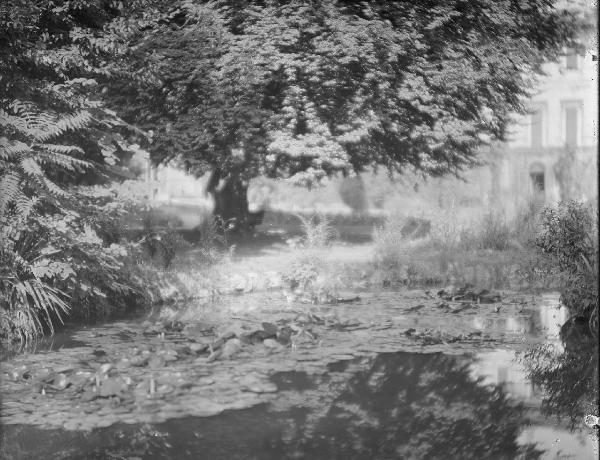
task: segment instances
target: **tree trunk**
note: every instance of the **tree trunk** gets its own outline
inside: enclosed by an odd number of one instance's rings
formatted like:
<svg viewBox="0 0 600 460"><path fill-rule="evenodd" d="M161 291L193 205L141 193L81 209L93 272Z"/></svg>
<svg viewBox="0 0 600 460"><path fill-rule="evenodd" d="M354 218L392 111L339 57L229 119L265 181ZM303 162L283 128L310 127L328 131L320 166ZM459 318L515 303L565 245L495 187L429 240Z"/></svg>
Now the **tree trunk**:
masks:
<svg viewBox="0 0 600 460"><path fill-rule="evenodd" d="M220 171L214 170L207 186L207 192L212 195L214 202L213 214L222 230L229 231L244 231L250 228L250 224L247 193L248 187L247 183L240 178L239 175L231 173L224 178L220 177Z"/></svg>

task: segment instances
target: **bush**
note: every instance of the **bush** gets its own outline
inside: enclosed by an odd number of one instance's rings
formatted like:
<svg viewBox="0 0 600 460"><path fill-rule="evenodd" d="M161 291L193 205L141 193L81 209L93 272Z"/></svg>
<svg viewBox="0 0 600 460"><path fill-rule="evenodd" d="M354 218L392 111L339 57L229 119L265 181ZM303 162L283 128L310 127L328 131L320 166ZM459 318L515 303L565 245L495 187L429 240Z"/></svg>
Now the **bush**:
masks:
<svg viewBox="0 0 600 460"><path fill-rule="evenodd" d="M92 190L81 190L78 197L79 210L59 210L46 206L39 212L15 215L3 223L0 238L0 256L2 263L0 274L0 336L5 339L16 339L27 340L45 332L53 332L56 325L62 321L67 314L72 317L102 317L118 311L145 304L152 297L152 283L147 282L150 273L144 271L137 262L140 258L140 245L123 242L112 242L116 237L105 239L100 237L106 224L111 229L125 211L125 204L112 199L106 200L106 195Z"/></svg>
<svg viewBox="0 0 600 460"><path fill-rule="evenodd" d="M187 242L177 232L165 230L157 230L146 233L138 242L145 253L151 260L160 266L165 269L169 268L178 250L188 246Z"/></svg>
<svg viewBox="0 0 600 460"><path fill-rule="evenodd" d="M303 238L304 246L307 248L316 248L328 246L337 237L337 233L328 217L323 213L317 213L309 216L297 215L301 222L302 226L302 230L304 234Z"/></svg>
<svg viewBox="0 0 600 460"><path fill-rule="evenodd" d="M206 263L215 263L223 257L223 253L222 249L226 248L228 244L226 233L219 231L220 225L211 215L202 221L193 231L193 242L195 250L199 253L201 262Z"/></svg>
<svg viewBox="0 0 600 460"><path fill-rule="evenodd" d="M572 316L578 315L589 319L592 331L598 336L598 232L596 211L590 206L576 201L562 202L557 206L544 209L541 216L541 231L536 240L536 245L543 254L549 256L556 268L559 278L562 302L568 309Z"/></svg>

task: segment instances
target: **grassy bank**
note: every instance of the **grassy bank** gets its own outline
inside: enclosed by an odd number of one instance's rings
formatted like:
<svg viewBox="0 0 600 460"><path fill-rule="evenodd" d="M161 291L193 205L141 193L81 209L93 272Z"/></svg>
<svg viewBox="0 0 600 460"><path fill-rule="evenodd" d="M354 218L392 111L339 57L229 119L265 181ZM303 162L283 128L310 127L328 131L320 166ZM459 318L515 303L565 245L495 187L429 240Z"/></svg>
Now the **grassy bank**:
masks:
<svg viewBox="0 0 600 460"><path fill-rule="evenodd" d="M417 219L396 214L389 217L383 225L374 229L375 269L388 275L389 282L413 285L423 285L456 283L461 284L469 283L486 288L536 289L553 287L554 281L547 277L542 277L539 268L545 262L535 249L535 236L539 229L539 219L532 210L526 210L511 221L498 213L490 213L468 220L451 209L430 219Z"/></svg>

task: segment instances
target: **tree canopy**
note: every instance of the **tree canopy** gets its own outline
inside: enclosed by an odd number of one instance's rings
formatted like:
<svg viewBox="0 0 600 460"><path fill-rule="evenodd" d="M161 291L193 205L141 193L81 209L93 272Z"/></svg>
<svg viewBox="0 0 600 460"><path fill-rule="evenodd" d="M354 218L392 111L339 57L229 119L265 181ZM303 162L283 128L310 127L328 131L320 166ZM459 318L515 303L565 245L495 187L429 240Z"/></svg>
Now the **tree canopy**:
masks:
<svg viewBox="0 0 600 460"><path fill-rule="evenodd" d="M53 184L79 182L109 173L123 158L131 141L143 143L156 163L174 160L194 175L213 172L213 185L223 180L241 183L259 175L289 178L297 184L310 184L334 173L347 174L381 166L394 173L412 169L428 175L455 174L478 163L479 148L496 140L504 140L513 114L525 111L525 102L543 62L557 57L565 45L571 44L582 21L574 12L556 9L551 0L515 0L360 2L185 0L164 3L157 0L38 0L26 3L11 0L2 5L0 105L1 179L5 194L0 207L27 201L22 197L55 196L61 192ZM245 195L245 186L225 188L233 195Z"/></svg>
<svg viewBox="0 0 600 460"><path fill-rule="evenodd" d="M182 2L171 15L151 28L153 32L137 35L137 68L149 70L156 78L142 89L129 84L112 90L115 97L123 96L129 108L128 121L142 124L155 132L152 154L158 162L178 158L184 167L197 175L219 167L223 176L234 170L247 178L262 174L273 177L290 177L298 183L309 183L336 172L359 172L377 165L399 173L409 167L433 176L456 172L476 164L480 147L495 140L504 140L513 114L522 112L542 63L557 56L573 37L578 21L573 12L555 9L551 1L432 0L421 2L308 2L286 1L246 2Z"/></svg>

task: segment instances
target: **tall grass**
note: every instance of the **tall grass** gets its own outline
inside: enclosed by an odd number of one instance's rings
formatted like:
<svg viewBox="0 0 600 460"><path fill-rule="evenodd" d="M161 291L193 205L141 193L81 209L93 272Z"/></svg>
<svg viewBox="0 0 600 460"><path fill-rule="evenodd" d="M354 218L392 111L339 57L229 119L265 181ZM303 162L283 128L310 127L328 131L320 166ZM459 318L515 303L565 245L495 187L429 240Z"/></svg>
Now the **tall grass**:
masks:
<svg viewBox="0 0 600 460"><path fill-rule="evenodd" d="M502 287L511 283L515 285L527 278L522 272L530 270L535 264L525 270L526 262L533 252L527 242L532 240L535 217L530 211L524 210L514 219L507 219L503 214L491 212L468 220L454 209L447 209L431 217L431 231L427 234L421 233L419 238L406 232L406 228L416 219L407 216L393 215L387 218L384 225L375 228L373 234L376 267L409 284L463 282L483 284L490 287ZM535 277L530 277L532 283Z"/></svg>

